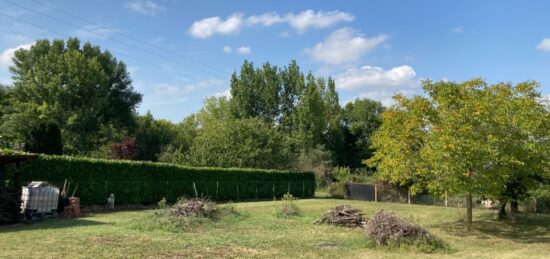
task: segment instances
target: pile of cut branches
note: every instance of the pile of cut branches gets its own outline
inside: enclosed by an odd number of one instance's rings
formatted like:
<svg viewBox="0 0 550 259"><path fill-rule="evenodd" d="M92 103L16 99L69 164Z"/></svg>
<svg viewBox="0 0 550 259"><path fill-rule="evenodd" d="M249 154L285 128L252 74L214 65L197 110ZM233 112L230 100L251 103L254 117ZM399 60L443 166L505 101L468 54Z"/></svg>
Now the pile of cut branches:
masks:
<svg viewBox="0 0 550 259"><path fill-rule="evenodd" d="M402 243L402 242L411 243L417 240L426 239L431 242L430 236L429 232L420 226L400 217L394 213L389 213L381 210L372 217L366 225L365 228L367 234L373 238L378 246L383 245L392 245Z"/></svg>
<svg viewBox="0 0 550 259"><path fill-rule="evenodd" d="M213 218L217 216L218 210L215 203L211 201L207 198L182 198L175 204L170 208L170 215L178 217L198 217Z"/></svg>
<svg viewBox="0 0 550 259"><path fill-rule="evenodd" d="M339 226L351 228L362 227L366 225L366 221L363 216L359 209L354 208L349 205L339 205L333 209L326 212L321 218L318 219L313 223L318 224L326 224Z"/></svg>

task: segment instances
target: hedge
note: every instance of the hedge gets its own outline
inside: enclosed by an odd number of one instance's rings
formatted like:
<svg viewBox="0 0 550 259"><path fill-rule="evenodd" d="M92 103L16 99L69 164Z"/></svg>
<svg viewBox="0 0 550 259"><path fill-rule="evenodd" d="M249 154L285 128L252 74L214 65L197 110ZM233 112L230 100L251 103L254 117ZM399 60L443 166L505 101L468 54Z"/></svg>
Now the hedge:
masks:
<svg viewBox="0 0 550 259"><path fill-rule="evenodd" d="M65 179L71 183L71 192L77 186L76 196L80 197L82 205L105 204L110 193L114 193L116 204L154 204L164 197L171 203L181 196L195 197L194 184L199 195L208 196L215 200L233 200L262 199L279 197L288 192L297 197L312 197L315 190L315 178L313 173L307 172L296 172L273 170L225 168L204 168L188 167L169 164L137 161L108 160L59 156L40 155L36 160L21 163L21 182L40 181L47 181L61 188Z"/></svg>

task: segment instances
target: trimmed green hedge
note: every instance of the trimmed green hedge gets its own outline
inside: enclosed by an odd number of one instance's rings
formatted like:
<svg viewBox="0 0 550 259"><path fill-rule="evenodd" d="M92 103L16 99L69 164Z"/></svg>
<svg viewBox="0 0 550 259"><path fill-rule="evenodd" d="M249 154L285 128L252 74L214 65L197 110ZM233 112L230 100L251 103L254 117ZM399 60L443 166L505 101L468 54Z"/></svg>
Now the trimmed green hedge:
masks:
<svg viewBox="0 0 550 259"><path fill-rule="evenodd" d="M208 196L215 200L231 200L262 199L279 197L288 192L295 196L302 197L312 197L315 189L315 178L313 173L255 169L219 168L198 168L159 163L130 161L93 159L62 156L50 156L42 155L37 160L21 163L21 180L22 184L32 181L47 181L61 188L66 178L71 183L70 193L78 185L76 196L81 197L81 203L86 205L97 204L105 204L110 193L114 193L116 204L154 204L164 197L171 202L182 196L195 197L194 182L199 194Z"/></svg>

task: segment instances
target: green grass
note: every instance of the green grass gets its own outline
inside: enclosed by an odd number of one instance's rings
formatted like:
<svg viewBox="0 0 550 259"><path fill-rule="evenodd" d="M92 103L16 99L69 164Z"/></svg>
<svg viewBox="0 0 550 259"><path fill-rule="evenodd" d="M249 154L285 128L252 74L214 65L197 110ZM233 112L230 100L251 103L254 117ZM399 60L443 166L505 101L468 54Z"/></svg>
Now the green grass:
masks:
<svg viewBox="0 0 550 259"><path fill-rule="evenodd" d="M461 221L464 211L454 208L326 199L311 199L297 201L302 216L286 218L275 216L275 202L253 202L232 204L239 213L230 214L218 221L194 226L191 230L184 231L168 226L166 222L151 222L153 211L121 212L95 215L73 220L51 219L25 225L5 226L0 227L0 258L67 258L84 257L91 258L122 257L139 258L148 257L185 258L194 257L209 258L232 257L293 258L403 258L448 258L452 257L479 258L544 258L550 254L550 216L530 215L526 214L507 221L495 221L495 211L474 210L474 229L469 233ZM313 221L328 209L346 203L360 208L368 217L381 209L392 211L421 225L443 240L451 248L444 253L426 254L416 251L377 249L368 245L368 240L362 231L321 225L312 225Z"/></svg>

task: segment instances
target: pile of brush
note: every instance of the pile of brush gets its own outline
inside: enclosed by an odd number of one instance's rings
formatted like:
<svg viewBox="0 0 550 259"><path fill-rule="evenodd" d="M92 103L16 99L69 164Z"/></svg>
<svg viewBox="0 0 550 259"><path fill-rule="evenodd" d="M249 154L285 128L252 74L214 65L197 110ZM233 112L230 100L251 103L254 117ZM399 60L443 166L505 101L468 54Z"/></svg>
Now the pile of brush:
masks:
<svg viewBox="0 0 550 259"><path fill-rule="evenodd" d="M178 217L199 217L212 218L216 216L218 212L218 210L215 203L214 203L207 198L182 198L175 204L170 208L170 215Z"/></svg>
<svg viewBox="0 0 550 259"><path fill-rule="evenodd" d="M367 223L359 209L351 207L350 205L340 205L335 208L326 212L323 216L314 222L316 224L326 224L352 228L360 227L364 227Z"/></svg>

